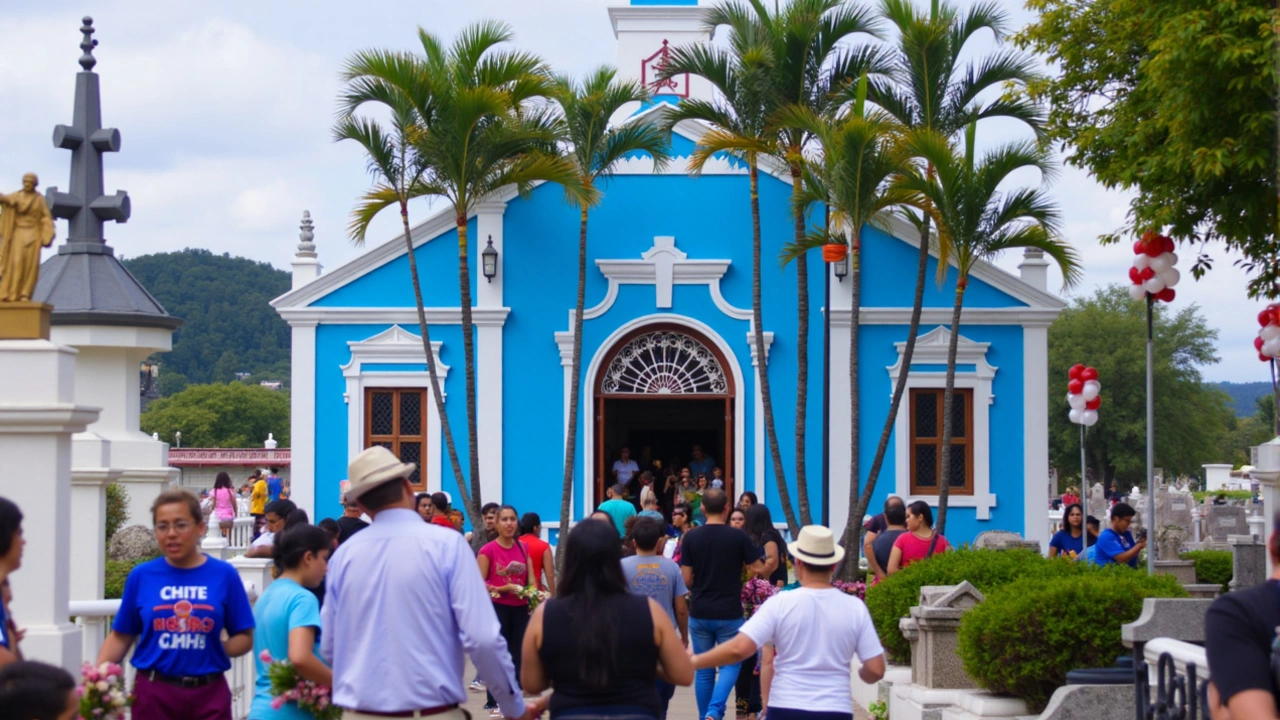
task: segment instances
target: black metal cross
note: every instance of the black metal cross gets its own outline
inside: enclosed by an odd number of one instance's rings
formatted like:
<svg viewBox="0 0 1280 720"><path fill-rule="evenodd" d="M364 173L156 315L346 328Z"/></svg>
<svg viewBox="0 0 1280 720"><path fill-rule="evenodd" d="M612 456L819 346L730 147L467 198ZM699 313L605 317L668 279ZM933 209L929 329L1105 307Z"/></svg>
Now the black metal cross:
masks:
<svg viewBox="0 0 1280 720"><path fill-rule="evenodd" d="M81 30L85 37L80 45L84 52L79 61L83 69L77 75L73 125L56 125L53 135L54 147L72 150L70 192L59 192L55 186L46 191L46 200L54 217L70 220L70 227L67 242L59 248L59 254L90 253L110 254L102 232L105 221L127 222L131 213L131 206L127 191L119 190L113 195L103 195L103 153L120 151L121 135L116 128L102 128L99 79L92 69L97 64L92 52L98 41L91 39L94 31L92 18L85 16Z"/></svg>

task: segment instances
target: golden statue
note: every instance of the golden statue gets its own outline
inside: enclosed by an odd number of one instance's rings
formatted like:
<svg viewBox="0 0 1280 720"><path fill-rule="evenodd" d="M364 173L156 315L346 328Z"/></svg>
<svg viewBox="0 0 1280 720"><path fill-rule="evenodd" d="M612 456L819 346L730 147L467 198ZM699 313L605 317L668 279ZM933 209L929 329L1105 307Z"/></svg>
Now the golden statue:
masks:
<svg viewBox="0 0 1280 720"><path fill-rule="evenodd" d="M53 219L44 197L36 191L38 179L34 172L23 175L23 189L7 195L0 193L0 302L29 302L36 286L42 248L51 245L55 233Z"/></svg>

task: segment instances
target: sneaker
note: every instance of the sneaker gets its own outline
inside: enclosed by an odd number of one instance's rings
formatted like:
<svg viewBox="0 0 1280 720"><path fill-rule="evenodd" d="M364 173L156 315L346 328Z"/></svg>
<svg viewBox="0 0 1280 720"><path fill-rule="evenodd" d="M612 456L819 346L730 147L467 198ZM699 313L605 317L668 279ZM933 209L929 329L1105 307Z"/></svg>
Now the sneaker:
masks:
<svg viewBox="0 0 1280 720"><path fill-rule="evenodd" d="M472 682L469 686L469 690L472 692L481 693L486 692L486 686L481 682L477 679Z"/></svg>
<svg viewBox="0 0 1280 720"><path fill-rule="evenodd" d="M489 711L489 717L491 720L495 720L503 717L502 711L498 708L494 708Z"/></svg>

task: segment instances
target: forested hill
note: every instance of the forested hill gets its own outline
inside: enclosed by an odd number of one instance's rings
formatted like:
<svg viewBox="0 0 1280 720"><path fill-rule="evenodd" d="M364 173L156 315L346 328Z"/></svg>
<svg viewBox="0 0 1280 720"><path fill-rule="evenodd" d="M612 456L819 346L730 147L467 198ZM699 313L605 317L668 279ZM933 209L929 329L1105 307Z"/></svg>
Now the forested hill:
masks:
<svg viewBox="0 0 1280 720"><path fill-rule="evenodd" d="M250 373L250 381L267 380L289 382L290 332L288 327L268 303L291 288L290 275L265 263L199 249L188 249L178 252L145 255L125 260L124 265L156 298L169 313L185 320L174 336L173 351L156 356L161 368L160 390L163 395L173 394L189 383L228 382L237 379L237 373Z"/></svg>
<svg viewBox="0 0 1280 720"><path fill-rule="evenodd" d="M1254 415L1257 410L1256 403L1257 399L1268 395L1273 391L1270 382L1250 382L1242 383L1220 382L1216 385L1229 395L1234 412L1239 417L1248 417Z"/></svg>

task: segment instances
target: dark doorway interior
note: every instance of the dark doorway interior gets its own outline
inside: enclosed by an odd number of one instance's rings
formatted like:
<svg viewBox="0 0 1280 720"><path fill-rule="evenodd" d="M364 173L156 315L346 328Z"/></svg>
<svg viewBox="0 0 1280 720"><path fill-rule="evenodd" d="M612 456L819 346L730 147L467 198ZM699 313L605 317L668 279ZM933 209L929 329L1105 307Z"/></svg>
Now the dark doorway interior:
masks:
<svg viewBox="0 0 1280 720"><path fill-rule="evenodd" d="M732 457L731 420L731 402L724 397L690 399L651 396L638 398L604 398L602 423L603 479L598 484L597 503L604 500L603 488L611 478L610 470L622 446L629 446L632 456L643 469L647 467L647 460L660 460L665 471L674 460L686 465L691 457L691 448L698 444L725 471L727 479L734 477L729 462Z"/></svg>

